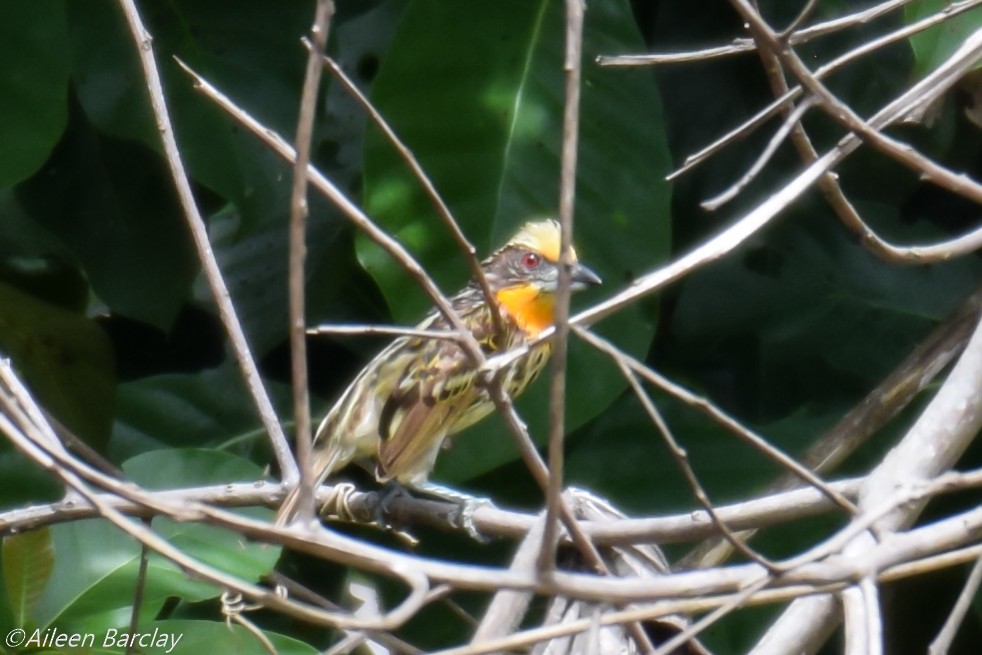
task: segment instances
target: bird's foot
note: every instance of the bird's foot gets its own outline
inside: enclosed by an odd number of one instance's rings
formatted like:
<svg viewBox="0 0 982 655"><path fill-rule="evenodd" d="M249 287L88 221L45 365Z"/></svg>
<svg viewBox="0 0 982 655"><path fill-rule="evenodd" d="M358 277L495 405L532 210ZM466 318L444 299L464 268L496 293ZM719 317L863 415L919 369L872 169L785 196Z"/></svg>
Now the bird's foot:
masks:
<svg viewBox="0 0 982 655"><path fill-rule="evenodd" d="M390 514L389 505L396 498L403 496L409 496L407 489L396 481L390 481L385 483L379 493L379 499L374 512L374 522L380 529L389 533L401 540L410 548L414 548L418 542L414 536L392 524L389 519Z"/></svg>
<svg viewBox="0 0 982 655"><path fill-rule="evenodd" d="M374 520L377 525L383 529L390 530L395 529L389 520L390 514L390 506L393 500L399 497L410 495L406 487L394 480L390 480L385 483L379 492L379 500L375 508L374 516Z"/></svg>
<svg viewBox="0 0 982 655"><path fill-rule="evenodd" d="M474 522L474 514L479 507L486 506L493 506L491 499L473 496L445 486L429 482L413 483L412 489L436 498L453 503L458 506L456 510L451 516L451 520L454 526L465 530L473 540L486 544L490 539L479 531Z"/></svg>
<svg viewBox="0 0 982 655"><path fill-rule="evenodd" d="M491 539L479 531L474 522L474 514L479 507L486 506L493 506L493 503L487 498L473 497L459 503L457 512L453 516L454 525L464 529L473 540L482 543L489 543Z"/></svg>

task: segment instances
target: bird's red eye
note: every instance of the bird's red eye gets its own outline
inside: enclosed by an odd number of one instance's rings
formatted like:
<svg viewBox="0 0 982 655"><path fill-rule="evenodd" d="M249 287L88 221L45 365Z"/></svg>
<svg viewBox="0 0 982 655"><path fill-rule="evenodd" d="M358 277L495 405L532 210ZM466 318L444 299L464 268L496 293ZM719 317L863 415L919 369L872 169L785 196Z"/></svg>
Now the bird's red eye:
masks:
<svg viewBox="0 0 982 655"><path fill-rule="evenodd" d="M528 270L536 269L541 263L541 256L534 252L525 252L522 257L521 262L524 268Z"/></svg>

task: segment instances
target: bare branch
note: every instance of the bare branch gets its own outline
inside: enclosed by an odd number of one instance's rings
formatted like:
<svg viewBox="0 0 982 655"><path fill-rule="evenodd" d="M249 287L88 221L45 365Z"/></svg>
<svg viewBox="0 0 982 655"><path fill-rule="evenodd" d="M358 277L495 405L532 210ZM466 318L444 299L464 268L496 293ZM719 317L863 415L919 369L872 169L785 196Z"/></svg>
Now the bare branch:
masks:
<svg viewBox="0 0 982 655"><path fill-rule="evenodd" d="M159 508L168 507L168 516L174 516L177 507L194 507L202 504L217 507L278 507L286 491L284 484L250 482L143 492L147 503L134 503L113 493L99 494L99 500L128 516L148 518L161 514ZM715 529L706 512L694 511L673 515L620 519L614 524L607 522L577 521L583 533L599 546L624 546L640 543L680 543L708 537ZM765 527L830 512L834 506L816 490L806 488L717 507L716 512L723 520L740 529ZM63 522L98 517L97 509L80 499L66 499L0 513L0 536L13 534ZM423 525L446 530L458 530L452 517L458 507L448 502L400 496L392 499L386 504L387 513L400 525ZM475 509L474 522L481 533L501 538L522 538L535 523L535 515L486 506ZM379 512L380 496L377 491L352 493L347 499L350 520L369 523ZM332 507L338 492L335 487L323 485L316 491L318 506ZM832 483L831 487L844 496L854 496L860 480L846 480ZM963 479L943 491L951 491L971 486L971 480ZM198 515L190 509L181 519L194 520Z"/></svg>
<svg viewBox="0 0 982 655"><path fill-rule="evenodd" d="M299 474L277 416L264 386L208 238L207 229L196 205L177 145L165 100L152 45L152 38L143 25L133 0L118 0L137 47L166 158L203 270L248 389L268 435L282 476L285 480L296 481Z"/></svg>
<svg viewBox="0 0 982 655"><path fill-rule="evenodd" d="M887 532L903 528L913 522L923 507L923 503L909 503L879 517L884 505L895 502L896 490L914 482L928 480L952 465L982 427L982 403L977 392L982 386L982 323L976 329L964 352L933 399L902 440L873 471L862 487L860 506L867 514L877 504L876 528ZM782 643L781 635L793 631L798 635L809 635L814 640L826 634L837 617L829 597L820 596L795 602L787 613L773 626L770 634L776 635L776 643ZM854 559L879 547L867 531L853 538L847 547ZM762 648L759 653L776 652ZM866 521L862 514L856 521ZM802 615L809 617L802 622Z"/></svg>
<svg viewBox="0 0 982 655"><path fill-rule="evenodd" d="M748 170L740 179L723 192L712 198L703 201L700 206L707 211L715 211L734 198L756 178L770 160L779 147L789 135L800 128L800 120L816 103L813 97L809 97L790 111L778 130L773 135L768 144ZM827 173L820 180L827 179L831 175ZM815 157L805 163L813 162Z"/></svg>
<svg viewBox="0 0 982 655"><path fill-rule="evenodd" d="M630 67L709 60L752 51L758 48L754 39L740 38L734 40L731 44L685 53L603 56L597 58L598 65L614 67ZM889 0L860 11L799 30L794 30L797 19L785 31L791 33L786 37L791 45L798 45L841 30L870 22L911 2L911 0ZM806 16L806 12L802 11L798 18Z"/></svg>
<svg viewBox="0 0 982 655"><path fill-rule="evenodd" d="M565 95L559 197L559 218L561 226L560 266L553 318L555 326L550 367L548 458L548 480L546 490L545 530L537 565L540 575L548 575L554 566L557 525L564 475L564 454L567 354L570 307L571 244L573 229L576 183L584 9L585 0L566 0L565 63Z"/></svg>
<svg viewBox="0 0 982 655"><path fill-rule="evenodd" d="M510 634L518 627L528 609L532 596L531 592L521 591L501 590L494 595L470 643L474 645ZM543 514L533 525L520 545L513 558L510 570L531 573L535 572L537 559L542 547L541 543L545 533L545 515Z"/></svg>
<svg viewBox="0 0 982 655"><path fill-rule="evenodd" d="M405 336L432 339L438 339L458 342L462 340L462 336L455 331L421 329L398 326L370 325L334 325L326 324L307 329L307 334L325 334L371 336Z"/></svg>
<svg viewBox="0 0 982 655"><path fill-rule="evenodd" d="M364 629L385 629L398 626L414 614L425 599L428 586L426 577L414 570L396 566L390 570L407 583L411 591L400 605L385 616L362 618L321 610L284 599L273 592L238 578L190 556L141 523L130 520L91 489L87 480L124 497L167 514L168 508L156 499L147 497L136 486L113 479L74 458L58 443L49 438L50 426L33 423L27 412L22 412L17 405L37 407L32 398L17 392L16 385L11 383L18 378L6 362L0 359L0 421L0 428L18 449L40 466L54 475L91 505L97 513L136 541L204 580L270 608L314 623ZM188 517L188 507L180 507L172 516ZM201 514L191 513L199 519Z"/></svg>
<svg viewBox="0 0 982 655"><path fill-rule="evenodd" d="M318 0L311 30L313 45L308 57L297 122L289 223L289 253L288 272L290 353L294 408L296 450L300 476L296 508L298 520L306 522L314 519L313 502L313 487L317 474L311 470L311 422L307 367L305 291L306 227L309 212L306 171L310 163L310 152L322 67L320 58L326 47L331 18L335 10L333 0Z"/></svg>
<svg viewBox="0 0 982 655"><path fill-rule="evenodd" d="M879 595L875 579L866 576L856 586L846 590L841 594L841 598L845 623L846 642L844 651L845 655L882 655L883 650L882 635L882 620L879 604Z"/></svg>
<svg viewBox="0 0 982 655"><path fill-rule="evenodd" d="M756 37L775 53L788 68L815 97L823 110L874 147L915 171L931 182L982 204L982 187L964 175L958 175L930 160L908 145L886 136L880 132L882 128L931 102L952 86L982 58L982 28L970 35L952 55L929 75L868 122L859 117L849 106L841 102L822 84L793 51L785 47L778 36L761 18L747 0L730 0L735 7L749 24ZM905 105L905 111L885 116L886 112L900 105ZM980 230L975 248L982 244L982 230Z"/></svg>

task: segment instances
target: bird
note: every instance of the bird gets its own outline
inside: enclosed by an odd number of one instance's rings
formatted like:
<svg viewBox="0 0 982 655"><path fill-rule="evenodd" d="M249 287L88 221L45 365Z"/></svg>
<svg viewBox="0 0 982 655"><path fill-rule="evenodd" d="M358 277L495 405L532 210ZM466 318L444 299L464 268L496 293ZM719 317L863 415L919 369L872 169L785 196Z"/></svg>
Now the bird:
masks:
<svg viewBox="0 0 982 655"><path fill-rule="evenodd" d="M493 400L478 378L479 374L471 357L456 339L409 335L396 338L361 370L322 420L315 434L310 456L316 489L331 475L354 462L375 473L376 480L450 499L461 500L454 491L428 481L444 440L485 418L494 408ZM560 268L560 224L553 219L526 222L506 243L481 262L481 269L499 308L502 328L500 336L482 286L475 278L448 300L487 358L532 343L541 332L552 325ZM526 390L544 367L552 350L550 341L537 342L504 369L503 387L513 399ZM576 291L601 284L601 277L578 261L575 250L571 249L570 289ZM433 309L417 326L417 330L451 332L454 328L440 311ZM290 521L298 493L295 488L282 503L277 523Z"/></svg>

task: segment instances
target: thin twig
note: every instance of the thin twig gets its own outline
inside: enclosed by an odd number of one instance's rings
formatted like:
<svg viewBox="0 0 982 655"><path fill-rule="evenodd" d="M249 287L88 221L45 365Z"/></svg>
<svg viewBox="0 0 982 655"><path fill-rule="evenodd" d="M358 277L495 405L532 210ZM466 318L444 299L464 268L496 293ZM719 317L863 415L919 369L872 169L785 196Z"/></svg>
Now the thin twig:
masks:
<svg viewBox="0 0 982 655"><path fill-rule="evenodd" d="M730 613L745 606L753 598L759 595L762 590L766 588L770 581L770 577L762 576L759 580L752 583L728 600L677 634L660 644L658 650L652 655L670 655L679 651L675 650L691 641L702 632Z"/></svg>
<svg viewBox="0 0 982 655"><path fill-rule="evenodd" d="M737 536L719 516L713 504L688 460L688 455L675 438L661 414L641 385L636 375L622 358L617 358L616 363L650 419L654 423L687 481L694 496L707 513L715 526L721 534L732 546L750 560L758 563L772 575L780 574L780 568L766 557L752 549Z"/></svg>
<svg viewBox="0 0 982 655"><path fill-rule="evenodd" d="M684 403L704 413L729 432L749 444L780 465L790 474L819 490L840 508L851 514L856 512L856 505L838 493L816 474L736 420L714 404L666 378L596 334L579 326L575 326L574 331L589 344L612 357L619 365L623 365L652 384L662 389Z"/></svg>
<svg viewBox="0 0 982 655"><path fill-rule="evenodd" d="M573 228L576 182L584 9L584 0L566 0L565 53L565 93L559 198L559 218L561 226L560 265L554 312L555 335L553 339L549 393L548 476L546 500L545 530L537 563L539 575L547 575L554 568L558 516L564 477L564 452L567 356L570 306L571 245Z"/></svg>
<svg viewBox="0 0 982 655"><path fill-rule="evenodd" d="M757 43L751 38L739 38L729 44L690 52L611 56L600 55L596 60L601 66L620 67L632 67L684 62L705 61L747 52L757 49ZM841 30L870 22L913 1L911 0L890 0L848 15L817 24L794 32L788 36L789 45L798 45Z"/></svg>
<svg viewBox="0 0 982 655"><path fill-rule="evenodd" d="M937 12L914 23L904 26L875 39L869 40L835 58L814 71L815 79L823 79L840 68L883 47L906 39L920 32L982 5L982 0L964 0L954 3ZM802 94L803 90L802 85L797 85L765 107L744 122L700 150L685 158L683 166L669 174L665 179L672 180L689 171L733 141L744 138Z"/></svg>
<svg viewBox="0 0 982 655"><path fill-rule="evenodd" d="M422 329L398 326L372 325L340 325L331 324L321 325L307 329L307 334L323 334L369 336L387 336L408 337L443 340L458 342L462 341L462 336L458 332L449 330L438 330Z"/></svg>
<svg viewBox="0 0 982 655"><path fill-rule="evenodd" d="M982 205L982 186L965 176L957 174L932 161L908 145L886 136L880 130L914 110L931 102L952 86L982 58L982 28L971 34L951 56L913 88L887 107L892 109L905 104L905 111L896 113L889 120L869 121L863 120L847 105L836 98L815 76L794 51L785 47L778 36L760 17L747 0L730 0L758 38L780 58L782 62L816 98L819 105L828 115L862 137L867 143L920 174L924 179L976 202ZM979 241L976 247L982 246L982 230ZM876 115L882 118L882 111Z"/></svg>
<svg viewBox="0 0 982 655"><path fill-rule="evenodd" d="M133 0L119 0L120 6L127 20L130 31L135 41L149 92L151 103L167 161L204 273L247 387L268 435L283 479L295 483L299 477L299 472L276 414L265 388L241 325L238 319L227 287L209 241L206 227L197 207L176 141L165 99L152 46L152 38L145 28Z"/></svg>
<svg viewBox="0 0 982 655"><path fill-rule="evenodd" d="M145 545L141 546L139 567L136 579L130 618L129 629L130 635L139 632L140 616L146 589L147 575L150 552L150 549ZM127 646L126 655L131 655L136 644L131 642ZM149 528L149 521L145 520L145 521Z"/></svg>
<svg viewBox="0 0 982 655"><path fill-rule="evenodd" d="M800 26L814 10L816 6L816 0L808 0L795 18L779 35L783 41L789 41L798 30ZM879 4L877 8L882 7Z"/></svg>
<svg viewBox="0 0 982 655"><path fill-rule="evenodd" d="M785 119L771 138L765 148L743 176L727 189L716 196L705 200L700 203L700 207L708 211L715 211L734 198L753 181L770 160L778 148L791 133L800 128L800 120L816 103L814 98L808 97L789 112ZM827 173L822 179L829 177Z"/></svg>
<svg viewBox="0 0 982 655"><path fill-rule="evenodd" d="M335 10L333 0L318 0L311 30L313 45L309 52L298 114L295 147L296 156L293 166L293 181L290 201L288 282L289 292L289 333L295 428L296 452L300 476L295 519L306 522L314 519L313 487L317 472L311 470L312 462L311 450L312 446L310 403L308 384L306 336L305 285L306 228L309 211L307 196L307 168L310 163L310 151L322 70L320 55L325 51L331 20Z"/></svg>
<svg viewBox="0 0 982 655"><path fill-rule="evenodd" d="M957 599L942 628L929 646L927 655L947 655L961 625L968 612L971 608L979 588L982 583L982 556L975 562Z"/></svg>

